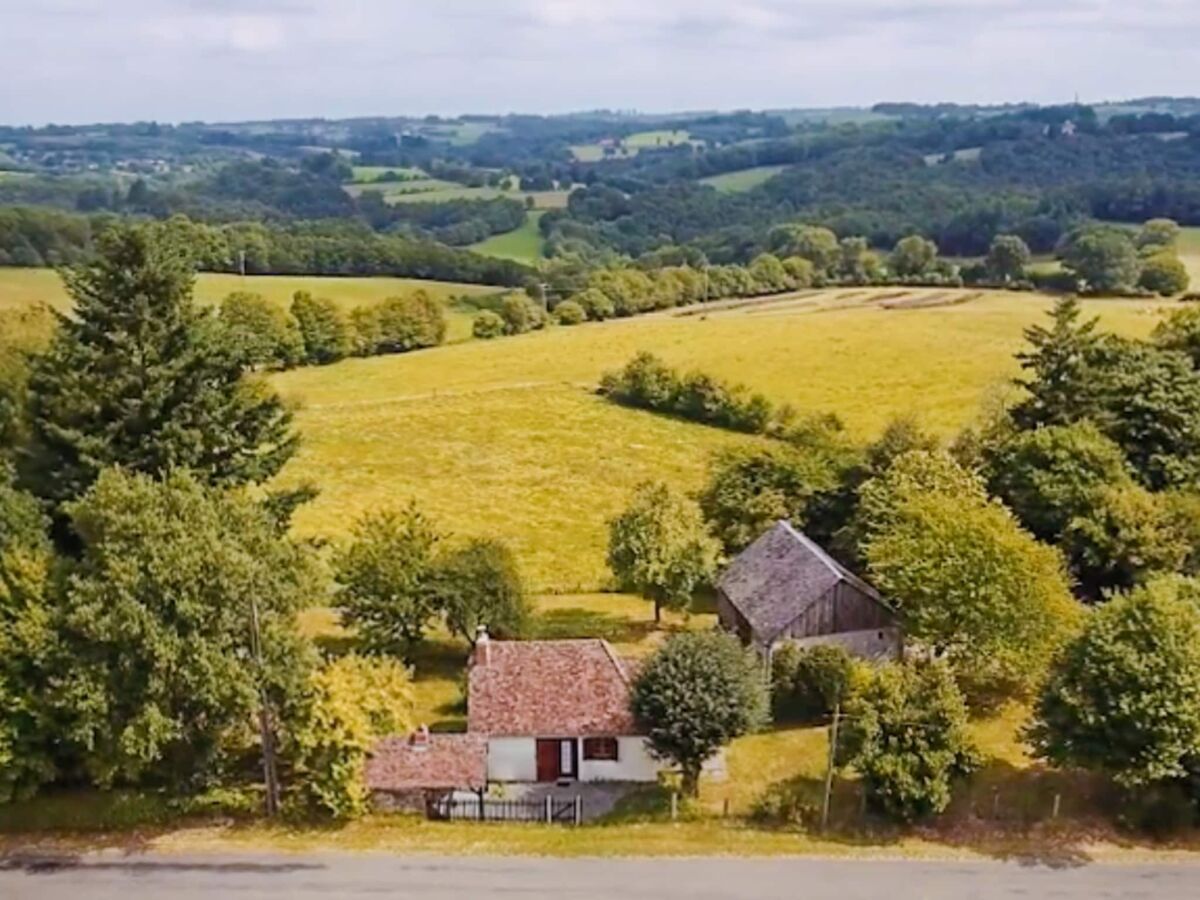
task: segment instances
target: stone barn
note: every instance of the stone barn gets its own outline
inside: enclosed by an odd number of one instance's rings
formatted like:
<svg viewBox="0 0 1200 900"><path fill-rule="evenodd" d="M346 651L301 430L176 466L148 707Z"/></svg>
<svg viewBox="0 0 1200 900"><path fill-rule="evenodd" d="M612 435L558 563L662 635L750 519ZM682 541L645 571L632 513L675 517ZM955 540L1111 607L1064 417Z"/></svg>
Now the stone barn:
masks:
<svg viewBox="0 0 1200 900"><path fill-rule="evenodd" d="M766 658L781 644L792 643L802 647L824 644L838 644L854 655L869 659L895 659L902 655L902 634L898 618L874 588L842 566L813 541L785 521L780 521L737 556L718 580L718 612L721 625Z"/></svg>

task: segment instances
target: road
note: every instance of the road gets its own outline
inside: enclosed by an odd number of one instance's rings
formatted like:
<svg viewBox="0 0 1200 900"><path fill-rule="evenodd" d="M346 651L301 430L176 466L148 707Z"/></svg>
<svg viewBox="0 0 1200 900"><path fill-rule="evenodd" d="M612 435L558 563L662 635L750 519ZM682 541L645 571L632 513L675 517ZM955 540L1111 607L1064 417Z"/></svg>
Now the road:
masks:
<svg viewBox="0 0 1200 900"><path fill-rule="evenodd" d="M1151 898L1155 900L1194 900L1200 896L1200 864L1116 865L1093 864L1061 868L996 862L943 862L788 859L678 859L589 860L389 857L384 855L252 856L103 855L72 859L0 858L0 897L4 900L110 900L217 898L223 899L381 897L457 900L461 898L555 898L559 900L713 900L731 898L829 900L951 900L1052 897L1061 900L1113 898Z"/></svg>

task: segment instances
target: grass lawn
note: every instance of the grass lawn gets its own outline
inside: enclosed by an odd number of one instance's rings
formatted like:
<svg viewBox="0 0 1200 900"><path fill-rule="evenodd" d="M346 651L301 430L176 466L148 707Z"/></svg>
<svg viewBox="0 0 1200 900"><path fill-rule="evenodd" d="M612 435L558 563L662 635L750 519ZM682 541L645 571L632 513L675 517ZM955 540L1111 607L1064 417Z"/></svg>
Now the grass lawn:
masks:
<svg viewBox="0 0 1200 900"><path fill-rule="evenodd" d="M475 308L465 298L480 297L505 291L504 287L398 278L372 277L272 276L241 276L224 274L200 274L196 279L195 295L201 302L216 303L231 292L242 290L254 292L282 305L290 304L293 293L302 290L335 300L345 309L376 302L385 298L421 289L447 303L448 341L469 339ZM57 273L50 269L0 268L0 309L22 307L42 302L63 310L69 301Z"/></svg>
<svg viewBox="0 0 1200 900"><path fill-rule="evenodd" d="M623 365L639 350L653 350L675 366L702 368L810 412L837 411L854 437L873 437L893 415L915 410L930 427L947 436L974 418L985 399L1010 390L1023 328L1049 310L1048 298L1000 292L955 305L884 310L872 298L877 296L947 303L972 291L846 291L698 315L654 315L463 344L406 355L347 361L332 367L301 369L275 376L280 391L301 404L297 421L304 438L300 453L284 471L282 481L314 479L323 493L296 516L302 534L339 537L364 510L416 500L443 528L463 536L492 535L509 541L538 591L589 592L605 586L606 520L620 510L639 481L661 478L687 491L699 487L712 451L757 439L610 404L591 393L603 371ZM1148 334L1165 304L1152 301L1088 301L1085 308L1102 316L1103 326L1134 335Z"/></svg>
<svg viewBox="0 0 1200 900"><path fill-rule="evenodd" d="M544 211L537 210L528 214L522 226L510 232L493 236L468 248L482 254L532 264L543 258L543 240L538 226Z"/></svg>
<svg viewBox="0 0 1200 900"><path fill-rule="evenodd" d="M701 183L709 185L724 193L734 193L748 191L764 183L787 168L783 165L771 165L744 169L700 179Z"/></svg>

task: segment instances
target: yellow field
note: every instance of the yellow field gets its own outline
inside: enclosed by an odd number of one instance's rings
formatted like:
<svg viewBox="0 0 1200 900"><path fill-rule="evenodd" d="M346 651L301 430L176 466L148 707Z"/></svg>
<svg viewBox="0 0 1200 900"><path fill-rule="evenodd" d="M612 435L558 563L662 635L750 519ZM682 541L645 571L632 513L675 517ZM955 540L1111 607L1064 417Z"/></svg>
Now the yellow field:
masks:
<svg viewBox="0 0 1200 900"><path fill-rule="evenodd" d="M446 302L449 322L448 341L462 340L469 336L473 311L454 302L457 298L484 295L506 290L500 287L398 278L295 276L241 276L221 274L202 274L197 277L195 292L201 302L215 303L233 291L243 290L254 292L282 305L289 304L294 293L302 290L335 300L346 309L421 289ZM66 309L68 298L57 273L49 269L0 268L0 309L25 306L40 302L62 309Z"/></svg>
<svg viewBox="0 0 1200 900"><path fill-rule="evenodd" d="M837 411L855 437L872 437L893 415L916 411L930 427L947 436L974 418L984 399L1009 389L1023 328L1049 310L1050 299L1021 294L932 291L840 291L699 315L655 315L464 344L401 356L348 361L333 367L302 369L276 376L282 393L302 404L298 419L305 445L282 478L316 480L323 494L296 517L301 533L339 537L365 509L417 500L440 524L461 535L496 535L511 541L534 584L544 591L590 591L605 584L605 524L641 479L662 478L689 490L699 485L712 450L755 439L615 406L591 393L603 371L620 366L639 350L653 350L675 366L696 368L745 384L805 412ZM1093 301L1086 308L1101 314L1106 327L1128 334L1148 334L1164 304L1150 301ZM883 309L874 298L891 297L888 303L974 297L970 302L929 308Z"/></svg>

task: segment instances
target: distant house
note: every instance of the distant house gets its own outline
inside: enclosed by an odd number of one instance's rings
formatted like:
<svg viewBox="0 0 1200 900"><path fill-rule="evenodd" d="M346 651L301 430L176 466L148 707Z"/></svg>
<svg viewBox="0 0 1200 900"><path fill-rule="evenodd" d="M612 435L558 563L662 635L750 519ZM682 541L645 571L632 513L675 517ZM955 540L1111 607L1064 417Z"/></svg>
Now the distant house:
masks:
<svg viewBox="0 0 1200 900"><path fill-rule="evenodd" d="M902 649L902 638L898 620L875 589L842 566L815 543L784 520L779 522L736 557L718 580L718 615L722 626L767 658L778 645L791 642L797 645L838 644L857 656L874 659L899 657Z"/></svg>
<svg viewBox="0 0 1200 900"><path fill-rule="evenodd" d="M481 791L493 783L654 782L665 765L651 756L647 739L639 732L630 709L632 664L621 659L605 640L493 641L482 628L468 669L468 728L466 734L430 734L423 728L412 736L386 738L373 749L366 768L367 785L378 808L420 810L432 799L461 790ZM722 775L724 759L719 755L705 767L708 774Z"/></svg>

